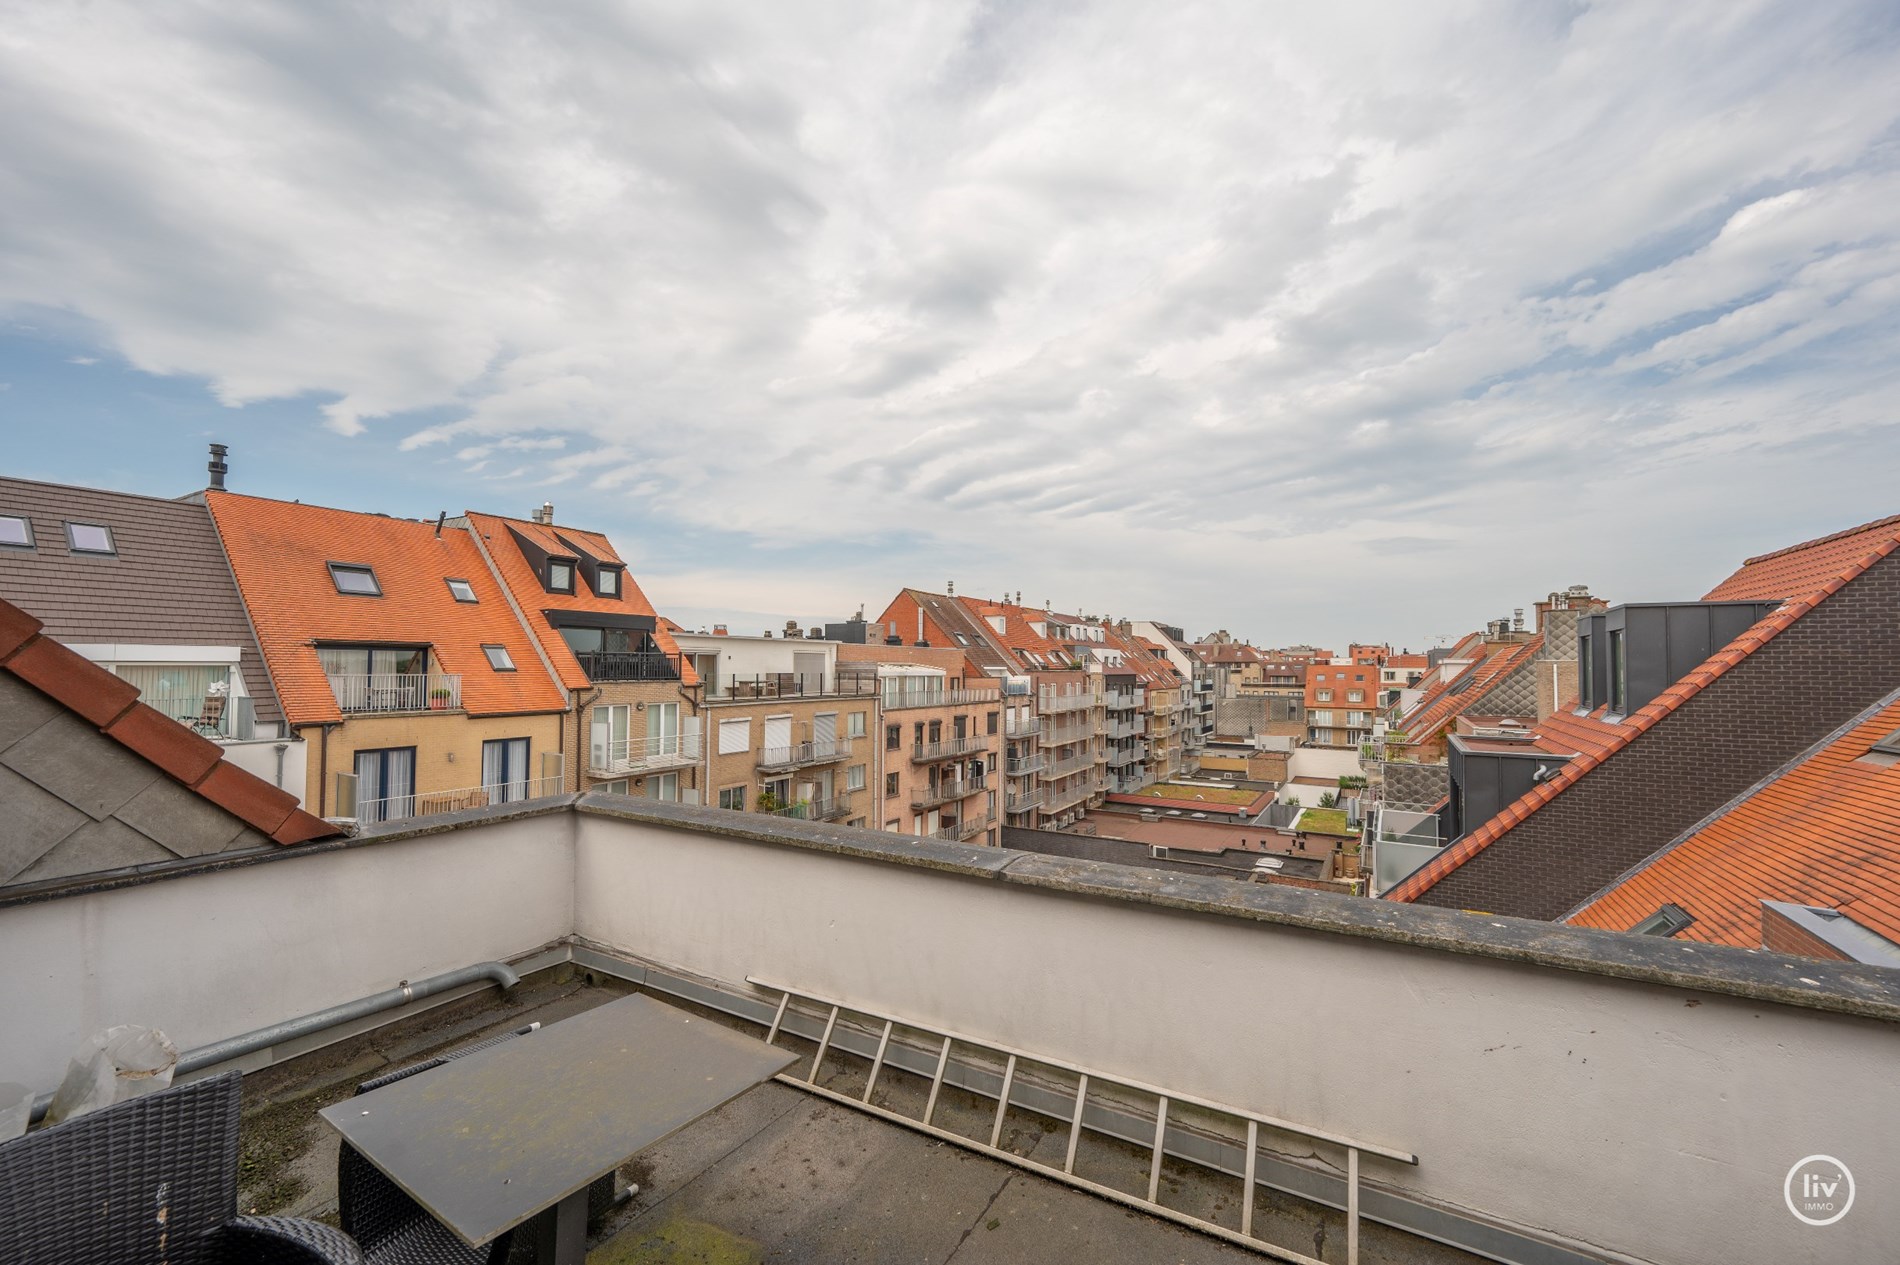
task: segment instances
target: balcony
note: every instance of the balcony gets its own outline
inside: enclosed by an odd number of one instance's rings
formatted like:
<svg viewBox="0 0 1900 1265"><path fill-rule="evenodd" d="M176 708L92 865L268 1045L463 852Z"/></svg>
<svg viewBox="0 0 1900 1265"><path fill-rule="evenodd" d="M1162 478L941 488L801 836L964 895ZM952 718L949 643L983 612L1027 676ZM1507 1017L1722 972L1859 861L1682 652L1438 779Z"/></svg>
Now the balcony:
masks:
<svg viewBox="0 0 1900 1265"><path fill-rule="evenodd" d="M953 828L955 838L959 841L966 841L986 832L994 823L993 818L987 814L969 814L960 818Z"/></svg>
<svg viewBox="0 0 1900 1265"><path fill-rule="evenodd" d="M794 803L773 811L770 815L789 819L821 821L828 822L842 820L852 815L853 792L841 792L830 798L822 798Z"/></svg>
<svg viewBox="0 0 1900 1265"><path fill-rule="evenodd" d="M1050 763L1038 772L1042 780L1055 780L1092 767L1095 762L1093 752L1083 753Z"/></svg>
<svg viewBox="0 0 1900 1265"><path fill-rule="evenodd" d="M616 778L686 768L697 763L702 754L701 735L694 733L628 739L610 743L591 745L588 755L588 774L596 778Z"/></svg>
<svg viewBox="0 0 1900 1265"><path fill-rule="evenodd" d="M681 680L680 656L657 651L638 652L622 651L575 652L575 657L590 681L597 683L660 682Z"/></svg>
<svg viewBox="0 0 1900 1265"><path fill-rule="evenodd" d="M1145 706L1147 695L1145 689L1138 688L1131 691L1125 690L1111 690L1107 692L1105 704L1109 711L1124 711L1138 709Z"/></svg>
<svg viewBox="0 0 1900 1265"><path fill-rule="evenodd" d="M1091 718L1081 717L1068 723L1058 725L1046 723L1039 740L1039 745L1045 748L1055 748L1086 740L1094 736L1095 728Z"/></svg>
<svg viewBox="0 0 1900 1265"><path fill-rule="evenodd" d="M460 674L331 674L328 679L340 710L347 714L410 712L437 710L460 710Z"/></svg>
<svg viewBox="0 0 1900 1265"><path fill-rule="evenodd" d="M1039 697L1037 706L1040 714L1045 717L1057 716L1090 709L1094 706L1094 695L1087 693L1078 694L1044 694Z"/></svg>
<svg viewBox="0 0 1900 1265"><path fill-rule="evenodd" d="M917 788L912 791L910 801L912 809L919 811L955 802L988 789L985 782L965 779L945 779L935 784Z"/></svg>
<svg viewBox="0 0 1900 1265"><path fill-rule="evenodd" d="M988 740L982 736L968 736L961 738L953 738L935 742L913 744L911 759L912 763L927 763L961 757L984 751Z"/></svg>
<svg viewBox="0 0 1900 1265"><path fill-rule="evenodd" d="M785 746L762 748L755 766L761 772L777 772L832 763L849 758L852 752L853 738L833 738L816 740Z"/></svg>
<svg viewBox="0 0 1900 1265"><path fill-rule="evenodd" d="M1007 757L1006 762L1006 773L1010 776L1026 776L1040 771L1047 767L1046 757L1040 753L1035 755L1019 757Z"/></svg>
<svg viewBox="0 0 1900 1265"><path fill-rule="evenodd" d="M1147 722L1145 717L1138 717L1132 720L1117 721L1108 725L1104 731L1104 736L1112 740L1125 739L1141 735L1147 732Z"/></svg>
<svg viewBox="0 0 1900 1265"><path fill-rule="evenodd" d="M1004 733L1007 738L1018 739L1036 735L1042 731L1042 718L1033 716L1026 719L1009 719L1005 721Z"/></svg>
<svg viewBox="0 0 1900 1265"><path fill-rule="evenodd" d="M397 1005L340 1029L312 1020L243 1056L252 1090L286 1106L245 1122L246 1142L288 1147L312 1208L335 1200L311 1107L353 1072L572 1013L635 987L806 1055L805 1063L653 1151L655 1179L605 1227L613 1260L672 1227L792 1259L863 1256L872 1226L880 1259L950 1259L966 1239L1002 1265L1065 1258L1061 1245L1111 1244L1125 1260L1257 1261L1260 1242L1347 1261L1353 1206L1362 1260L1728 1261L1885 1260L1900 1232L1900 1208L1864 1195L1825 1238L1787 1214L1778 1189L1791 1162L1824 1146L1864 1175L1888 1161L1900 1092L1890 1072L1900 985L1881 968L1366 901L1264 883L971 848L753 815L591 796L484 812L446 829L382 828L350 847L276 846L167 864L159 870L43 881L0 900L0 960L13 964L0 1058L10 1078L50 1092L80 1039L108 1023L150 1023L188 1052L387 992ZM482 962L507 984L400 987ZM849 1003L792 1003L759 982L791 976ZM1226 1205L1224 1226L1183 1240L1181 1209ZM1075 1164L1064 1166L1079 1090L1078 1069L1093 1070ZM1018 1147L1007 1160L984 1151L1002 1104ZM1160 1209L1146 1204L1155 1136L1167 1153ZM781 1192L760 1176L810 1167L828 1176ZM248 1185L241 1206L279 1213L288 1200ZM1327 999L1378 994L1377 1008L1326 1005ZM884 1056L869 1109L861 1103L880 1047ZM1240 1196L1248 1174L1269 1188L1256 1203ZM1263 1058L1301 1074L1262 1078ZM936 1085L934 1123L918 1124Z"/></svg>
<svg viewBox="0 0 1900 1265"><path fill-rule="evenodd" d="M201 736L214 740L251 740L255 733L255 700L247 696L221 696L201 694L173 695L146 693L139 700Z"/></svg>
<svg viewBox="0 0 1900 1265"><path fill-rule="evenodd" d="M353 772L336 773L332 813L337 819L353 821L361 828L495 806L517 804L565 794L565 774L556 773L540 778L444 790L432 790L376 797L359 797L359 780Z"/></svg>
<svg viewBox="0 0 1900 1265"><path fill-rule="evenodd" d="M1106 789L1107 783L1103 778L1080 778L1065 786L1060 785L1049 788L1047 802L1044 807L1044 812L1055 813L1085 801L1095 794Z"/></svg>
<svg viewBox="0 0 1900 1265"><path fill-rule="evenodd" d="M886 693L882 699L882 709L887 712L910 709L967 706L995 705L1000 703L1000 691L993 689L946 688L941 690L894 692Z"/></svg>
<svg viewBox="0 0 1900 1265"><path fill-rule="evenodd" d="M1145 759L1149 753L1149 747L1143 743L1135 743L1127 746L1110 748L1107 763L1112 768L1126 767Z"/></svg>
<svg viewBox="0 0 1900 1265"><path fill-rule="evenodd" d="M1017 814L1027 812L1047 802L1048 792L1040 788L1026 793L1009 792L1005 798L1005 809L1007 814Z"/></svg>
<svg viewBox="0 0 1900 1265"><path fill-rule="evenodd" d="M847 675L832 676L816 673L772 673L718 680L709 684L706 695L710 699L810 699L840 697L875 697L878 693L878 683L875 677Z"/></svg>

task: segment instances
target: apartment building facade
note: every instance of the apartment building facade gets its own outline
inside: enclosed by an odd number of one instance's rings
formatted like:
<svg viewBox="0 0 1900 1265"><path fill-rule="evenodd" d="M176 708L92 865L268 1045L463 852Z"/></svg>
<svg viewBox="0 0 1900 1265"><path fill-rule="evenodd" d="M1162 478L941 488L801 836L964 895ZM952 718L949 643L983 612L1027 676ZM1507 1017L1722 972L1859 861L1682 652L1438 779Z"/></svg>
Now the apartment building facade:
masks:
<svg viewBox="0 0 1900 1265"><path fill-rule="evenodd" d="M699 683L704 755L700 783L709 806L871 827L882 824L871 789L878 770L878 677L873 665L839 663L839 642L820 639L690 633L673 626L667 630Z"/></svg>
<svg viewBox="0 0 1900 1265"><path fill-rule="evenodd" d="M306 803L318 816L355 820L360 826L556 793L568 784L567 697L471 533L442 523L409 520L210 490L204 497L291 731L306 739Z"/></svg>
<svg viewBox="0 0 1900 1265"><path fill-rule="evenodd" d="M1356 747L1370 739L1377 710L1380 687L1380 668L1375 664L1316 662L1306 668L1305 699L1307 722L1307 740L1315 746Z"/></svg>
<svg viewBox="0 0 1900 1265"><path fill-rule="evenodd" d="M573 754L565 763L565 789L616 792L672 802L700 803L703 756L698 678L611 542L602 534L554 524L552 505L545 505L529 520L471 512L454 524L469 532L533 636L568 699L562 749Z"/></svg>
<svg viewBox="0 0 1900 1265"><path fill-rule="evenodd" d="M1000 682L978 672L959 648L840 645L840 664L853 673L867 668L876 674L879 718L869 815L871 824L895 833L996 846L999 842L1003 809L1003 715Z"/></svg>

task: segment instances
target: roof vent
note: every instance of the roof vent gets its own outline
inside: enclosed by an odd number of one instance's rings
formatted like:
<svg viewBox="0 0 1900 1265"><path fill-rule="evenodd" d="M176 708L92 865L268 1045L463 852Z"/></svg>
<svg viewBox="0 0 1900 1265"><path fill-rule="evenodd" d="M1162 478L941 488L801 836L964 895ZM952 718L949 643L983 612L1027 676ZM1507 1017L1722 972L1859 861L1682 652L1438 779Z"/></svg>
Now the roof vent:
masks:
<svg viewBox="0 0 1900 1265"><path fill-rule="evenodd" d="M225 477L228 472L228 466L224 459L228 451L227 445L220 443L211 443L209 447L210 457L207 468L210 474L209 488L216 490L225 490Z"/></svg>

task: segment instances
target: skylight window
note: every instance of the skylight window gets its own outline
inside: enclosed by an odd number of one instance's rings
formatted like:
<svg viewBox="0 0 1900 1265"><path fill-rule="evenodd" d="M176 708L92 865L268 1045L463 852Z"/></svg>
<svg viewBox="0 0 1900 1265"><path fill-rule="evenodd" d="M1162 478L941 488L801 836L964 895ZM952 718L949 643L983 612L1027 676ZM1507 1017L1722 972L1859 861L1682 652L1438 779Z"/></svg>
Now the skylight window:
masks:
<svg viewBox="0 0 1900 1265"><path fill-rule="evenodd" d="M0 515L0 546L33 548L34 542L30 521L23 516Z"/></svg>
<svg viewBox="0 0 1900 1265"><path fill-rule="evenodd" d="M334 585L339 593L349 595L382 596L382 591L372 568L366 565L330 562L328 566Z"/></svg>
<svg viewBox="0 0 1900 1265"><path fill-rule="evenodd" d="M1875 742L1870 749L1870 753L1884 755L1900 756L1900 730L1896 730Z"/></svg>
<svg viewBox="0 0 1900 1265"><path fill-rule="evenodd" d="M570 594L574 592L575 567L572 561L560 559L550 559L547 564L547 573L546 586L549 592Z"/></svg>
<svg viewBox="0 0 1900 1265"><path fill-rule="evenodd" d="M497 672L510 672L515 671L516 667L507 648L502 645L494 645L484 644L482 649L491 667Z"/></svg>
<svg viewBox="0 0 1900 1265"><path fill-rule="evenodd" d="M112 555L117 553L109 527L101 525L68 522L66 526L70 547L73 552Z"/></svg>
<svg viewBox="0 0 1900 1265"><path fill-rule="evenodd" d="M608 598L616 598L620 596L621 588L621 573L619 568L602 567L598 569L596 588L597 596Z"/></svg>
<svg viewBox="0 0 1900 1265"><path fill-rule="evenodd" d="M1665 903L1657 912L1633 927L1631 931L1636 934L1672 937L1688 927L1696 920L1677 904Z"/></svg>
<svg viewBox="0 0 1900 1265"><path fill-rule="evenodd" d="M464 579L447 578L446 583L456 601L464 603L477 603L479 599L476 595L470 582Z"/></svg>

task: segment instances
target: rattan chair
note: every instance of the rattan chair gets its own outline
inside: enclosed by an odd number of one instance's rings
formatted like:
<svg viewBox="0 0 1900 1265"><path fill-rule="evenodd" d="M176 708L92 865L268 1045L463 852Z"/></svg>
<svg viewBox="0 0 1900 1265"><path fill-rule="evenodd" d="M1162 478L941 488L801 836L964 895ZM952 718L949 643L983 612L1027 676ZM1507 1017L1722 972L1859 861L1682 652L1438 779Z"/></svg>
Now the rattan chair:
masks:
<svg viewBox="0 0 1900 1265"><path fill-rule="evenodd" d="M241 1074L234 1071L126 1101L0 1144L0 1261L63 1265L363 1265L363 1257L345 1235L324 1225L292 1218L236 1218Z"/></svg>
<svg viewBox="0 0 1900 1265"><path fill-rule="evenodd" d="M366 1253L368 1265L410 1265L506 1265L515 1233L507 1232L478 1249L466 1245L345 1141L338 1152L338 1192L341 1225ZM533 1031L535 1024L360 1083L355 1091L358 1096ZM596 1180L589 1188L589 1221L592 1228L618 1200L612 1174Z"/></svg>

